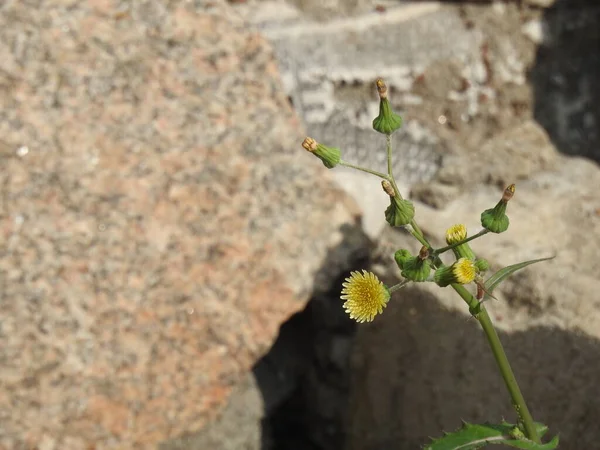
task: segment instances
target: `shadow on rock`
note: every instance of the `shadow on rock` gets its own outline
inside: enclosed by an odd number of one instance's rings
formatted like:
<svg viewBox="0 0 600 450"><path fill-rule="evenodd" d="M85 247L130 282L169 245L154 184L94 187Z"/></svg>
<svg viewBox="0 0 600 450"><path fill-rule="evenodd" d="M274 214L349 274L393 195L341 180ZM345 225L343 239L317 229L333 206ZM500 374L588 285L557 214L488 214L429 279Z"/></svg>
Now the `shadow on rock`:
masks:
<svg viewBox="0 0 600 450"><path fill-rule="evenodd" d="M600 78L600 3L594 1L558 0L553 6L545 10L543 17L545 41L538 47L535 64L528 75L534 90L534 117L546 130L556 146L562 153L587 157L600 163L600 90L597 85Z"/></svg>
<svg viewBox="0 0 600 450"><path fill-rule="evenodd" d="M339 297L343 282L349 271L368 267L371 243L360 227L348 227L343 231L345 237L340 246L332 251L318 272L331 274L329 288L326 292L315 293L305 309L292 317L282 325L278 338L270 350L253 368L256 383L262 395L265 411L262 423L262 450L278 450L339 449L344 447L345 427L344 422L349 398L351 370L349 366L356 326L345 314ZM345 262L339 262L342 254ZM357 240L364 243L356 246Z"/></svg>
<svg viewBox="0 0 600 450"><path fill-rule="evenodd" d="M298 450L405 450L419 448L430 438L459 427L462 419L474 422L511 420L515 417L504 385L480 328L474 320L444 309L435 297L416 287L396 295L383 315L374 322L357 327L344 316L338 299L340 278L328 296L315 297L304 311L282 327L280 337L273 349L255 368L254 373L266 404L266 417L263 423L263 450L283 449ZM595 448L600 437L596 424L600 421L600 387L596 381L600 372L600 342L581 335L550 327L536 327L523 332L499 333L535 419L550 426L550 433L561 433L561 449ZM502 317L494 320L501 324Z"/></svg>

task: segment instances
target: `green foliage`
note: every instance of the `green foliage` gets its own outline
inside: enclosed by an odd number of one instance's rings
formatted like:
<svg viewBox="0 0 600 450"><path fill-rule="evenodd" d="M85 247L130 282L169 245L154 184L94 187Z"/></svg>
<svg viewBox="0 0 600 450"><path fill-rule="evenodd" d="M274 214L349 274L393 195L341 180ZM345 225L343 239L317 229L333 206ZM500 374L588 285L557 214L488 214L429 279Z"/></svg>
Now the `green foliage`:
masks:
<svg viewBox="0 0 600 450"><path fill-rule="evenodd" d="M516 448L530 450L551 450L557 448L559 441L558 435L549 442L545 444L538 444L525 438L523 433L518 426L504 422L501 424L474 424L464 423L461 428L451 433L447 433L442 437L438 439L434 439L432 443L424 447L424 450L476 450L492 444L501 444ZM547 426L536 422L535 426L541 437L547 430Z"/></svg>
<svg viewBox="0 0 600 450"><path fill-rule="evenodd" d="M490 298L491 295L494 289L509 276L515 272L523 268L532 264L552 259L555 257L553 255L552 257L544 258L523 262L508 266L498 271L487 280L486 280L484 284L486 293L484 298Z"/></svg>

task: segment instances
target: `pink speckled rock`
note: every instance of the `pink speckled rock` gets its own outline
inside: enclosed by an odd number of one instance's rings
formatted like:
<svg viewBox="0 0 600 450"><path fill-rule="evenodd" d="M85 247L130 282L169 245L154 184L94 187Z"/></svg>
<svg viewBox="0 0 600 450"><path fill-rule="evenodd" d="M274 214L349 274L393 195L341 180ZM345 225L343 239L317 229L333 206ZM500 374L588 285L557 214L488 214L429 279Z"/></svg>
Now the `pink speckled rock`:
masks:
<svg viewBox="0 0 600 450"><path fill-rule="evenodd" d="M352 208L330 182L325 169L301 150L301 128L281 89L273 56L262 38L249 32L222 0L194 8L191 2L132 2L129 10L115 0L90 1L48 0L38 10L14 0L0 5L0 318L0 449L38 448L43 450L156 448L159 442L201 429L218 412L239 380L270 346L282 322L304 306L327 251L341 241L340 226L353 222Z"/></svg>

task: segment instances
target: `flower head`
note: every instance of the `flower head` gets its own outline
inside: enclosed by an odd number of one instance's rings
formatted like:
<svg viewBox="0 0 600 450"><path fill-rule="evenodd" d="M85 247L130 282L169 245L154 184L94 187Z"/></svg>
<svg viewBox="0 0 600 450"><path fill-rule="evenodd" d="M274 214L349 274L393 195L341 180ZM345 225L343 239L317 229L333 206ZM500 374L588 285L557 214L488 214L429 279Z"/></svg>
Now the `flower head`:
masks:
<svg viewBox="0 0 600 450"><path fill-rule="evenodd" d="M449 228L446 232L446 240L447 244L452 245L462 241L467 238L467 230L465 225L461 224L456 224ZM475 255L468 243L463 243L453 248L452 250L455 255L457 259L462 258L475 259Z"/></svg>
<svg viewBox="0 0 600 450"><path fill-rule="evenodd" d="M453 268L452 270L459 284L467 284L473 282L478 272L478 270L475 264L472 260L465 258L461 258L453 264Z"/></svg>
<svg viewBox="0 0 600 450"><path fill-rule="evenodd" d="M362 273L355 271L351 272L351 276L343 284L341 299L346 301L343 306L350 317L360 323L373 321L374 317L378 314L382 313L388 302L390 297L390 293L383 283L373 273L363 270Z"/></svg>
<svg viewBox="0 0 600 450"><path fill-rule="evenodd" d="M451 245L461 241L467 238L467 231L466 227L462 224L456 224L449 228L446 232L446 240L447 244Z"/></svg>
<svg viewBox="0 0 600 450"><path fill-rule="evenodd" d="M450 266L445 266L440 268L435 272L434 279L439 286L444 287L454 283L459 284L467 284L474 281L478 273L478 268L472 260L468 258L460 258Z"/></svg>

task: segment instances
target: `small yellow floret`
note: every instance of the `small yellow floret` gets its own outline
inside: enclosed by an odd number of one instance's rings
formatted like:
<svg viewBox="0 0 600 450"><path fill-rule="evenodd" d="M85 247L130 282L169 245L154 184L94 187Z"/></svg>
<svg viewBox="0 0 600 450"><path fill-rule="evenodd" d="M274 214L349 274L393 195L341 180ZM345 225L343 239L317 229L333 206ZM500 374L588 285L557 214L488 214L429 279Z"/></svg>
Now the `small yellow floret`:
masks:
<svg viewBox="0 0 600 450"><path fill-rule="evenodd" d="M361 273L357 271L351 272L351 276L343 284L341 299L346 301L343 306L350 317L360 323L373 321L374 317L378 314L382 313L388 302L390 297L389 292L382 282L373 273L363 270Z"/></svg>
<svg viewBox="0 0 600 450"><path fill-rule="evenodd" d="M458 283L463 284L467 284L473 282L477 274L478 270L473 261L467 258L461 258L454 263L452 272L456 278Z"/></svg>
<svg viewBox="0 0 600 450"><path fill-rule="evenodd" d="M447 244L451 245L461 241L467 238L467 230L464 224L458 224L449 228L446 232L446 240Z"/></svg>

